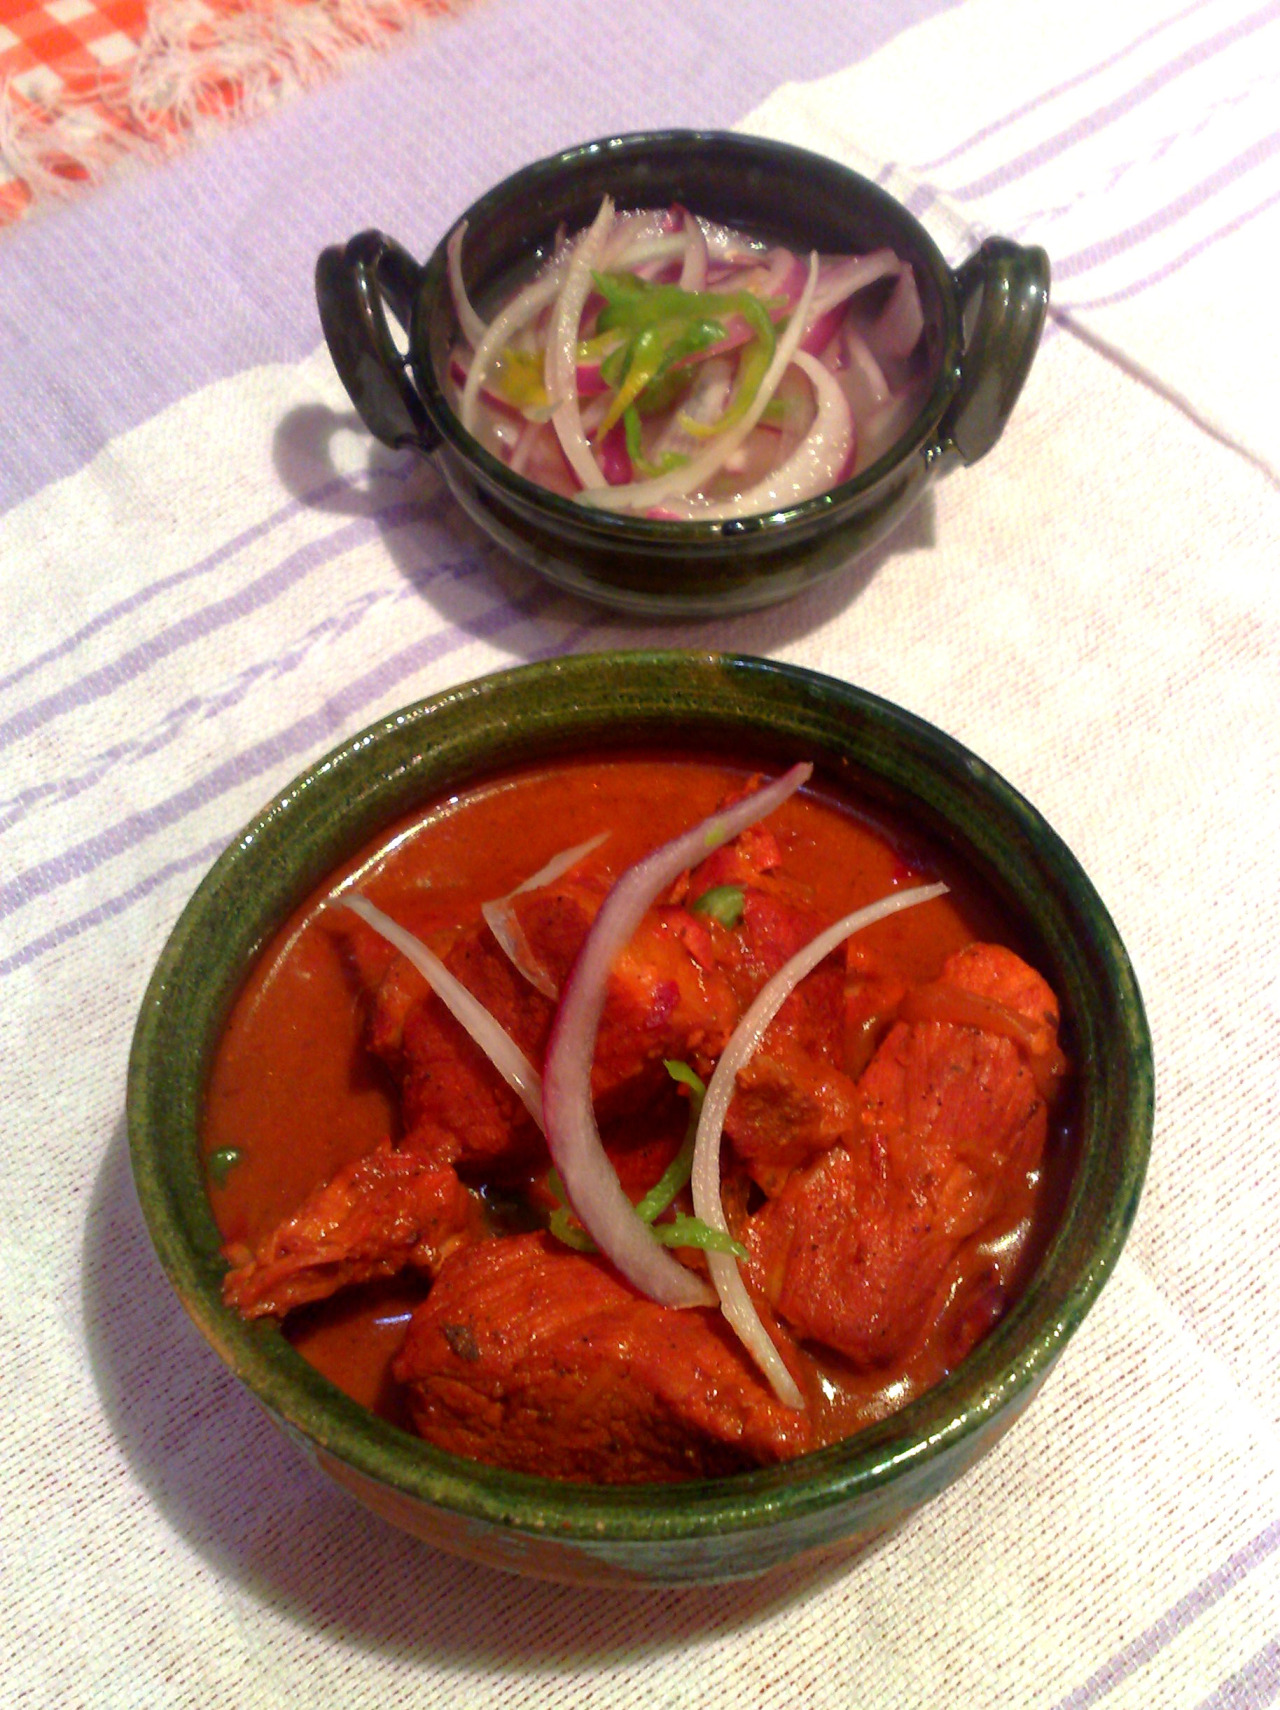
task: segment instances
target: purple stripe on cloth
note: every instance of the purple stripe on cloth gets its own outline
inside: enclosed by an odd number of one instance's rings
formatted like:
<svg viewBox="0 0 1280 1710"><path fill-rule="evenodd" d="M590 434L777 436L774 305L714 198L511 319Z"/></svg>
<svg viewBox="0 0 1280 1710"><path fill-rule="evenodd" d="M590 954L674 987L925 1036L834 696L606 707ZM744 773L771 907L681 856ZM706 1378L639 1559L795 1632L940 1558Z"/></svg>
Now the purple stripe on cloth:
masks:
<svg viewBox="0 0 1280 1710"><path fill-rule="evenodd" d="M1280 1698L1280 1639L1274 1639L1241 1669L1220 1684L1218 1688L1197 1706L1195 1710L1262 1710Z"/></svg>
<svg viewBox="0 0 1280 1710"><path fill-rule="evenodd" d="M1280 1547L1280 1520L1275 1521L1205 1578L1154 1623L1057 1704L1053 1710L1086 1710L1100 1701L1121 1682L1152 1659L1162 1649Z"/></svg>
<svg viewBox="0 0 1280 1710"><path fill-rule="evenodd" d="M1172 226L1226 190L1236 185L1244 175L1264 164L1280 150L1280 132L1275 132L1224 164L1207 178L1183 193L1173 201L1133 226L1054 263L1054 279L1059 283L1080 275L1126 252Z"/></svg>
<svg viewBox="0 0 1280 1710"><path fill-rule="evenodd" d="M1279 190L1249 210L1233 219L1182 252L1172 260L1128 286L1104 296L1087 300L1073 301L1063 306L1070 314L1104 308L1129 299L1169 277L1224 239L1245 226L1280 202Z"/></svg>
<svg viewBox="0 0 1280 1710"><path fill-rule="evenodd" d="M659 40L648 0L614 0L604 29L595 0L488 0L369 61L250 125L220 130L164 165L119 178L50 215L11 226L0 238L0 331L7 357L0 365L0 511L82 465L113 438L205 385L257 365L301 359L321 341L311 278L319 251L364 227L379 226L424 256L466 204L526 161L594 136L661 126L732 126L782 82L815 79L866 57L902 31L957 4L952 0L809 0L802 8L789 0L688 0L662 9Z"/></svg>
<svg viewBox="0 0 1280 1710"><path fill-rule="evenodd" d="M1061 96L1089 82L1101 73L1116 65L1167 29L1184 21L1216 0L1195 0L1185 10L1159 22L1115 53L1021 105L1000 118L986 125L943 155L922 164L919 170L928 172L950 163L984 141Z"/></svg>
<svg viewBox="0 0 1280 1710"><path fill-rule="evenodd" d="M95 871L99 866L174 825L222 795L282 763L311 750L322 741L338 742L359 713L408 676L472 641L500 633L561 597L541 584L518 599L488 608L473 620L433 633L386 659L375 668L326 698L320 707L228 759L185 788L146 809L130 815L59 854L33 866L0 888L0 920L39 898ZM4 966L16 966L25 958L21 951Z"/></svg>
<svg viewBox="0 0 1280 1710"><path fill-rule="evenodd" d="M0 832L20 823L29 812L71 799L97 783L106 773L155 755L185 734L194 719L208 719L240 703L264 678L278 678L298 669L320 642L346 633L365 619L371 610L390 601L419 600L420 581L369 589L313 624L286 652L254 660L213 691L196 694L166 712L145 731L114 744L79 762L78 770L56 777L47 777L0 802ZM430 568L431 579L440 574L465 574L484 568L484 555L473 555L461 560L441 561Z"/></svg>
<svg viewBox="0 0 1280 1710"><path fill-rule="evenodd" d="M78 630L0 678L0 691L7 689L32 672L64 658L103 629L129 615L163 593L205 575L307 509L323 506L340 492L354 490L350 478L339 476L276 509L271 515L227 541L202 560L149 584L94 616ZM404 482L416 466L417 458L408 458L400 468L387 467L377 470L375 478Z"/></svg>
<svg viewBox="0 0 1280 1710"><path fill-rule="evenodd" d="M1280 4L1272 0L1263 9L1187 50L1111 102L1099 107L1071 126L1046 139L995 170L951 192L958 199L983 196L1022 177L1137 108L1171 82L1280 17Z"/></svg>
<svg viewBox="0 0 1280 1710"><path fill-rule="evenodd" d="M122 913L168 881L192 870L210 865L227 847L229 838L219 838L189 854L171 861L144 877L127 890L25 945L9 957L0 959L0 977L38 959L61 944Z"/></svg>
<svg viewBox="0 0 1280 1710"><path fill-rule="evenodd" d="M519 599L489 607L466 625L440 631L416 643L325 702L318 711L212 772L190 789L154 810L160 822L140 830L135 823L150 816L139 815L108 832L108 839L123 837L122 850L285 758L296 757L326 737L337 737L333 716L349 718L408 675L472 641L498 636L526 617L537 615L562 596L539 584ZM219 855L230 840L229 836L205 845L202 850L167 863L125 890L23 945L0 961L0 976L9 975L68 941L120 914L168 879ZM109 848L87 866L67 875L74 878L120 850ZM580 635L580 627L547 653L561 652Z"/></svg>
<svg viewBox="0 0 1280 1710"><path fill-rule="evenodd" d="M104 666L98 667L0 721L0 750L40 728L52 718L80 710L109 695L176 652L263 607L339 555L388 529L430 519L445 502L443 495L431 502L401 501L337 527L331 534L296 550L230 596L211 602L159 631Z"/></svg>

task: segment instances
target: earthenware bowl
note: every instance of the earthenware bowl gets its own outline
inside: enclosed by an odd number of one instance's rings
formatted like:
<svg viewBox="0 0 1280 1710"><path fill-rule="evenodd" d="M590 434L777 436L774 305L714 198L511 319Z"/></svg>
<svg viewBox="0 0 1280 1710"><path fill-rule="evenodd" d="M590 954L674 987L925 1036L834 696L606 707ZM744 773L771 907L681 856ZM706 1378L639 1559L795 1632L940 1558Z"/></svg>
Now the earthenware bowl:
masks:
<svg viewBox="0 0 1280 1710"><path fill-rule="evenodd" d="M140 1012L129 1071L129 1128L136 1189L157 1252L185 1307L219 1355L322 1470L386 1519L451 1552L540 1577L597 1584L702 1582L759 1574L800 1556L856 1545L942 1490L992 1444L1026 1405L1092 1304L1117 1257L1134 1213L1146 1163L1152 1115L1152 1069L1147 1025L1133 972L1107 912L1074 857L1034 809L978 758L926 723L860 690L811 672L751 658L685 653L615 653L543 663L488 677L410 707L355 737L297 779L234 841L196 892L163 951ZM492 771L564 752L674 743L756 756L763 766L809 757L829 780L917 830L968 865L1008 912L1062 1001L1064 1043L1075 1068L1075 1149L1065 1169L1060 1219L1027 1290L996 1329L945 1381L890 1418L837 1446L774 1468L702 1483L622 1488L582 1486L508 1473L443 1454L354 1404L304 1361L269 1321L250 1325L222 1306L219 1235L210 1212L199 1146L201 1101L212 1052L237 989L269 937L333 868L399 817Z"/></svg>
<svg viewBox="0 0 1280 1710"><path fill-rule="evenodd" d="M490 454L460 425L440 381L458 327L448 283L445 235L424 267L382 232L366 231L320 255L315 276L321 321L337 370L366 426L383 441L432 453L459 504L489 535L521 561L563 587L620 609L676 617L722 614L770 604L847 567L889 532L941 472L982 458L999 438L1031 366L1048 302L1049 264L1043 251L992 237L954 272L918 221L880 187L824 157L779 143L727 133L670 131L602 139L540 161L509 177L468 209L463 278L481 312L496 284L550 249L561 224L571 232L591 223L606 192L621 208L687 206L695 213L806 252L859 253L887 246L913 265L925 314L925 378L919 411L894 445L872 465L826 494L771 514L719 522L673 522L591 511L529 482ZM387 305L408 332L408 357L402 358L387 323Z"/></svg>

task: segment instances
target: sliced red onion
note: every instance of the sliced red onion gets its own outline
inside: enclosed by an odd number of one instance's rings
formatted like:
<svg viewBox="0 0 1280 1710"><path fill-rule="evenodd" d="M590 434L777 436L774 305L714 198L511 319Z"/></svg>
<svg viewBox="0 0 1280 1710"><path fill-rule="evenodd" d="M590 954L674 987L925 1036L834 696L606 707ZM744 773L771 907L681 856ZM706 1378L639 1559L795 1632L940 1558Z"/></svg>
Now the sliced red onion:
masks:
<svg viewBox="0 0 1280 1710"><path fill-rule="evenodd" d="M901 274L904 265L891 250L881 249L862 256L848 257L825 265L816 289L811 314L815 319L847 301L859 291L882 278Z"/></svg>
<svg viewBox="0 0 1280 1710"><path fill-rule="evenodd" d="M544 1125L542 1083L534 1066L488 1010L473 995L424 943L360 894L348 892L335 900L361 918L410 962L511 1087L540 1128Z"/></svg>
<svg viewBox="0 0 1280 1710"><path fill-rule="evenodd" d="M513 472L520 473L524 471L538 435L542 432L545 424L535 421L526 421L519 438L510 456L509 465Z"/></svg>
<svg viewBox="0 0 1280 1710"><path fill-rule="evenodd" d="M833 374L816 358L799 349L793 359L813 385L818 407L809 430L791 455L761 481L729 500L716 501L688 498L667 501L664 510L684 520L718 520L780 511L833 488L848 466L854 446L854 421L847 397Z"/></svg>
<svg viewBox="0 0 1280 1710"><path fill-rule="evenodd" d="M686 208L683 213L683 230L687 243L678 282L681 289L691 292L700 292L706 289L709 256L706 237L696 219Z"/></svg>
<svg viewBox="0 0 1280 1710"><path fill-rule="evenodd" d="M487 327L472 305L466 291L462 275L461 254L468 223L464 219L451 233L446 246L449 279L454 306L460 328L468 343L475 349L483 342Z"/></svg>
<svg viewBox="0 0 1280 1710"><path fill-rule="evenodd" d="M559 996L558 988L543 967L534 957L518 919L510 905L515 897L551 884L604 842L610 834L605 831L555 856L533 875L506 895L481 904L481 912L496 940L520 973L538 990L553 1001Z"/></svg>
<svg viewBox="0 0 1280 1710"><path fill-rule="evenodd" d="M806 285L749 409L733 426L707 442L704 449L679 468L657 477L616 488L604 487L577 495L579 503L596 508L615 510L648 509L703 487L746 438L758 422L797 349L806 324L818 273L818 258L816 252L811 255Z"/></svg>
<svg viewBox="0 0 1280 1710"><path fill-rule="evenodd" d="M576 355L582 313L592 286L592 272L599 265L614 218L613 201L606 195L596 218L574 247L556 304L549 332L545 363L545 385L553 405L552 422L568 461L584 489L604 488L607 482L587 442L583 428L576 387Z"/></svg>
<svg viewBox="0 0 1280 1710"><path fill-rule="evenodd" d="M844 346L850 372L846 386L847 394L851 385L857 384L865 395L868 407L875 407L887 401L891 394L888 381L866 342L852 326L846 324L843 335ZM858 406L856 399L851 397L851 403L856 410Z"/></svg>
<svg viewBox="0 0 1280 1710"><path fill-rule="evenodd" d="M896 286L876 323L875 331L880 350L889 357L906 358L915 349L924 327L923 313L913 271L910 265L902 265Z"/></svg>
<svg viewBox="0 0 1280 1710"><path fill-rule="evenodd" d="M738 1074L746 1066L787 996L821 961L849 937L880 920L944 894L949 887L940 882L889 895L845 917L823 931L791 959L762 987L731 1037L708 1084L698 1124L691 1181L695 1214L711 1227L729 1233L721 1199L720 1144L725 1117L734 1094ZM763 1324L743 1282L733 1255L709 1251L707 1256L712 1278L726 1318L785 1404L803 1409L805 1400Z"/></svg>
<svg viewBox="0 0 1280 1710"><path fill-rule="evenodd" d="M808 779L813 767L800 763L769 785L713 815L629 868L611 889L594 922L567 981L552 1028L543 1076L545 1128L552 1156L577 1217L600 1248L636 1288L662 1304L680 1307L711 1304L715 1298L702 1280L661 1247L627 1198L601 1143L591 1098L591 1068L612 965L629 942L649 906L681 873L703 860L712 850L774 811Z"/></svg>

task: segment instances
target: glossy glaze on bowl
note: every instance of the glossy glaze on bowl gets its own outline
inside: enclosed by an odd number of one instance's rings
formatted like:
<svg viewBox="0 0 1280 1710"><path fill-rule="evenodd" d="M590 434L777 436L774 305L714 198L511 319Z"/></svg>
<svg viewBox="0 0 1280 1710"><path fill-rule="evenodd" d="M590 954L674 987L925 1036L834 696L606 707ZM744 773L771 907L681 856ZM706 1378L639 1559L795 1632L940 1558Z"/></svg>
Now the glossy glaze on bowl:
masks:
<svg viewBox="0 0 1280 1710"><path fill-rule="evenodd" d="M985 456L1002 433L1033 361L1048 301L1049 265L1043 251L991 238L953 273L920 222L878 185L824 157L792 146L733 133L672 131L600 139L527 166L468 208L462 270L469 294L483 307L501 283L552 250L558 230L576 231L591 223L606 192L623 208L686 206L698 214L805 253L853 254L888 246L914 268L924 314L925 381L919 411L895 444L877 461L828 493L767 515L717 522L672 522L587 510L516 475L461 427L441 380L459 331L447 278L446 234L422 268L392 238L370 230L321 254L315 275L321 320L337 368L365 424L385 442L433 452L456 499L474 521L516 557L564 588L621 609L678 617L719 614L770 604L846 567L887 534L944 470ZM409 330L409 375L385 324L384 298Z"/></svg>
<svg viewBox="0 0 1280 1710"><path fill-rule="evenodd" d="M129 1129L135 1181L154 1245L185 1306L218 1353L328 1474L394 1524L464 1556L545 1578L603 1584L701 1582L760 1574L795 1557L858 1544L941 1490L990 1446L1032 1396L1109 1275L1136 1210L1153 1119L1150 1041L1133 971L1102 903L1068 849L1027 803L977 758L929 725L853 687L797 668L719 654L629 653L583 657L520 668L449 691L365 731L300 777L231 845L192 899L162 954L140 1014L129 1072ZM498 769L568 751L673 741L752 754L766 764L810 757L836 785L914 826L962 860L1022 927L1062 1004L1064 1035L1076 1069L1078 1151L1060 1223L1024 1296L951 1377L888 1420L837 1446L770 1469L707 1483L619 1488L576 1486L499 1471L442 1454L362 1409L321 1377L270 1324L248 1325L221 1305L222 1261L197 1147L202 1093L213 1048L242 978L273 931L338 862L427 799Z"/></svg>

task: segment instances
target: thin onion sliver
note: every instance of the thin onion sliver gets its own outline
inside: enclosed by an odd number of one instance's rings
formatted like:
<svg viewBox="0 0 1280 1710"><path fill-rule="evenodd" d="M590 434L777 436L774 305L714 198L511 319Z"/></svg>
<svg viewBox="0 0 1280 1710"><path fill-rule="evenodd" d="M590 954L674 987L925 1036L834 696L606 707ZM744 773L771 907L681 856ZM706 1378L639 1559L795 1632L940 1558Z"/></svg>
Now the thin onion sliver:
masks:
<svg viewBox="0 0 1280 1710"><path fill-rule="evenodd" d="M613 201L606 195L594 222L576 243L553 311L544 364L544 385L553 406L552 423L567 460L584 489L591 490L606 486L605 478L584 434L576 381L576 354L583 311L593 285L593 271L601 260L614 219Z"/></svg>
<svg viewBox="0 0 1280 1710"><path fill-rule="evenodd" d="M464 219L450 234L446 248L449 279L454 306L460 329L473 350L480 346L488 329L469 299L463 279L461 263L461 252L468 224Z"/></svg>
<svg viewBox="0 0 1280 1710"><path fill-rule="evenodd" d="M553 883L606 840L610 832L605 831L556 855L534 874L504 896L482 903L481 912L493 935L516 969L542 994L553 1000L559 995L557 986L533 955L519 921L510 906L512 898Z"/></svg>
<svg viewBox="0 0 1280 1710"><path fill-rule="evenodd" d="M716 1298L701 1279L660 1246L627 1197L602 1146L591 1097L591 1068L612 965L630 940L649 906L678 876L728 840L764 818L803 785L812 772L810 764L799 764L769 785L713 815L629 868L609 892L565 985L551 1033L543 1076L545 1128L553 1159L576 1216L599 1247L636 1288L662 1304L680 1307L714 1304Z"/></svg>
<svg viewBox="0 0 1280 1710"><path fill-rule="evenodd" d="M760 990L726 1046L707 1087L697 1130L691 1182L695 1214L711 1227L729 1233L720 1195L720 1143L724 1121L734 1094L737 1076L753 1055L778 1010L800 981L847 938L880 920L943 895L949 887L939 883L893 893L835 922L790 959ZM725 1316L784 1404L804 1408L804 1398L765 1328L743 1282L736 1260L729 1254L708 1251L709 1269Z"/></svg>
<svg viewBox="0 0 1280 1710"><path fill-rule="evenodd" d="M532 1064L489 1011L474 996L424 943L360 894L343 894L335 900L356 914L410 961L522 1102L539 1127L543 1128L543 1100L541 1079Z"/></svg>

